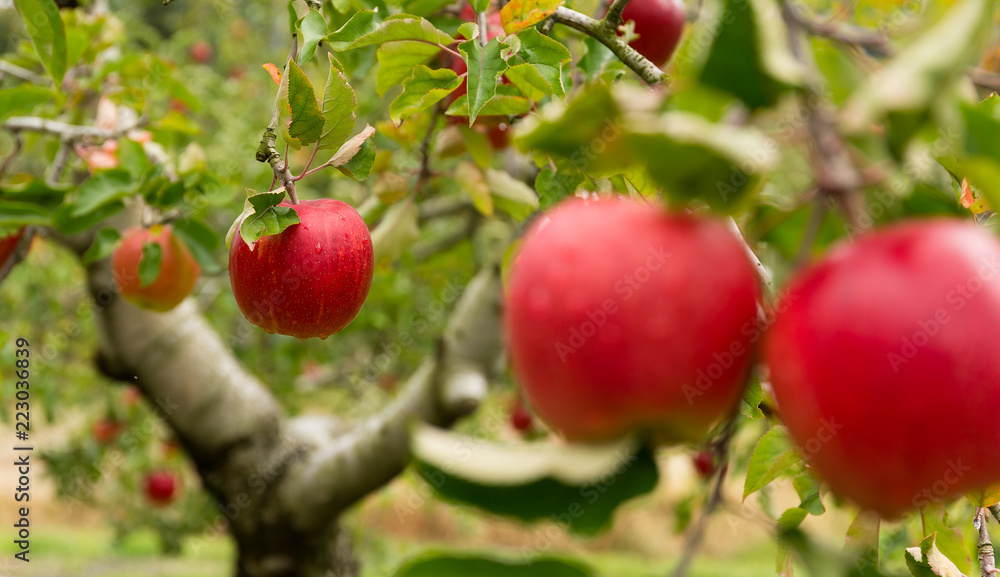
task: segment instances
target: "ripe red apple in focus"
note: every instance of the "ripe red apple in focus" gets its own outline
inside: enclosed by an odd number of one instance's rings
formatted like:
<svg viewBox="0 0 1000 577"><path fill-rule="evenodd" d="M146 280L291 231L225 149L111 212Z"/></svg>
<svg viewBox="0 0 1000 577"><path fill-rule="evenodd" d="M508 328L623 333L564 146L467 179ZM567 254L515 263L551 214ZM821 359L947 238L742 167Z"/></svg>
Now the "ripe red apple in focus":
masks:
<svg viewBox="0 0 1000 577"><path fill-rule="evenodd" d="M290 335L303 340L312 337L324 339L346 327L358 314L369 292L374 268L374 258L371 237L365 222L353 207L339 200L319 199L293 204L286 201L279 206L291 207L298 215L301 222L276 235L262 237L252 251L238 234L234 236L230 251L229 270L232 289L239 308L250 322L270 333Z"/></svg>
<svg viewBox="0 0 1000 577"><path fill-rule="evenodd" d="M105 419L100 419L94 423L92 433L95 440L99 443L105 445L114 442L124 429L124 424L120 421Z"/></svg>
<svg viewBox="0 0 1000 577"><path fill-rule="evenodd" d="M505 330L515 372L535 412L570 441L601 441L641 428L669 440L695 440L734 408L739 400L752 355L752 328L757 309L758 279L739 242L722 224L710 219L668 213L662 207L619 199L588 201L571 198L531 225L513 265L506 293Z"/></svg>
<svg viewBox="0 0 1000 577"><path fill-rule="evenodd" d="M16 232L0 238L0 268L2 268L12 256L25 232L25 228L23 227Z"/></svg>
<svg viewBox="0 0 1000 577"><path fill-rule="evenodd" d="M778 411L811 467L835 492L889 519L933 501L1000 482L1000 463L995 454L1000 441L1000 424L988 416L989 408L1000 405L1000 357L992 352L1000 337L1000 242L987 230L957 221L927 220L894 226L836 246L822 260L793 279L766 340L765 351Z"/></svg>
<svg viewBox="0 0 1000 577"><path fill-rule="evenodd" d="M626 6L622 14L623 22L634 21L634 32L640 36L628 44L633 48L656 65L661 66L667 63L680 41L686 18L682 0L631 0Z"/></svg>
<svg viewBox="0 0 1000 577"><path fill-rule="evenodd" d="M171 471L154 471L146 474L144 481L144 487L147 498L153 503L159 505L166 505L174 500L177 488L177 478Z"/></svg>
<svg viewBox="0 0 1000 577"><path fill-rule="evenodd" d="M173 309L191 293L202 270L185 245L174 236L170 225L155 225L149 228L133 227L124 231L121 243L111 256L111 263L113 276L121 296L137 306L154 311L163 312ZM142 287L139 274L139 267L144 247L148 242L159 245L161 252L160 271L152 283Z"/></svg>
<svg viewBox="0 0 1000 577"><path fill-rule="evenodd" d="M189 55L191 59L200 64L206 64L214 57L214 50L212 46L208 41L202 40L198 40L191 45L189 51Z"/></svg>

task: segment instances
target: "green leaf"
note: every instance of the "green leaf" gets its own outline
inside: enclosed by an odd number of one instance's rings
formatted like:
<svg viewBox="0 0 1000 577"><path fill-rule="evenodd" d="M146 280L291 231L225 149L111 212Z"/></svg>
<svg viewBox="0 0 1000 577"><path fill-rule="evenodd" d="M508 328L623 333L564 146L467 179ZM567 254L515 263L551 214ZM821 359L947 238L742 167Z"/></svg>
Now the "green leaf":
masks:
<svg viewBox="0 0 1000 577"><path fill-rule="evenodd" d="M342 71L338 69L331 54L330 59L331 65L322 103L323 131L318 144L318 150L339 149L347 140L355 128L356 112L358 105L356 95Z"/></svg>
<svg viewBox="0 0 1000 577"><path fill-rule="evenodd" d="M30 84L23 84L12 88L0 89L0 122L11 116L31 113L36 106L53 100L54 94L50 89Z"/></svg>
<svg viewBox="0 0 1000 577"><path fill-rule="evenodd" d="M93 242L82 257L84 264L89 264L110 257L121 237L119 232L115 228L106 227L101 229L95 234Z"/></svg>
<svg viewBox="0 0 1000 577"><path fill-rule="evenodd" d="M497 83L507 68L507 63L500 56L502 46L496 37L484 47L476 40L469 40L458 45L459 50L463 55L468 68L466 83L467 87L467 98L469 109L469 125L471 126L486 105L497 93Z"/></svg>
<svg viewBox="0 0 1000 577"><path fill-rule="evenodd" d="M509 67L504 75L514 86L518 88L525 97L537 101L554 94L554 90L535 65L531 64L520 64Z"/></svg>
<svg viewBox="0 0 1000 577"><path fill-rule="evenodd" d="M901 51L848 101L841 116L844 128L850 132L859 133L868 131L871 125L886 119L893 152L900 158L906 142L923 126L936 102L953 94L959 80L965 73L965 66L977 62L992 21L992 0L962 0L951 8L948 13Z"/></svg>
<svg viewBox="0 0 1000 577"><path fill-rule="evenodd" d="M801 501L798 507L816 516L821 515L825 512L825 508L822 503L820 493L821 482L807 471L803 471L793 478L793 486Z"/></svg>
<svg viewBox="0 0 1000 577"><path fill-rule="evenodd" d="M477 14L486 12L490 5L490 0L468 0L469 4Z"/></svg>
<svg viewBox="0 0 1000 577"><path fill-rule="evenodd" d="M531 100L522 97L516 87L501 84L497 89L497 93L480 111L479 116L504 116L525 114L530 111L533 104ZM467 95L463 95L452 103L445 113L448 116L469 116Z"/></svg>
<svg viewBox="0 0 1000 577"><path fill-rule="evenodd" d="M619 108L607 86L597 83L563 106L560 102L550 103L539 115L532 115L521 121L515 141L521 150L529 150L552 154L570 159L585 172L589 172L597 165L601 165L608 156L604 149L600 155L589 154L594 143L602 143L602 149L619 143L622 131Z"/></svg>
<svg viewBox="0 0 1000 577"><path fill-rule="evenodd" d="M388 90L411 76L416 66L425 63L441 50L439 46L413 41L395 41L383 44L377 51L377 56L379 67L376 73L376 90L379 96L383 96Z"/></svg>
<svg viewBox="0 0 1000 577"><path fill-rule="evenodd" d="M125 205L120 201L114 201L103 205L93 211L78 217L73 215L75 205L68 203L59 206L52 214L51 220L56 229L65 234L76 234L90 229L106 219L122 210Z"/></svg>
<svg viewBox="0 0 1000 577"><path fill-rule="evenodd" d="M547 167L538 172L535 182L535 187L540 199L540 209L545 210L567 197L572 196L584 181L584 176L569 163L557 164L557 171Z"/></svg>
<svg viewBox="0 0 1000 577"><path fill-rule="evenodd" d="M340 30L332 35L331 47L335 50L353 49L392 41L407 40L419 41L439 46L447 46L457 41L446 33L438 29L426 19L404 14L398 14L387 19L379 24L373 29L345 44L344 41L360 30L370 29L371 23L366 17L359 21L358 26L353 26L343 35ZM352 25L355 16L342 30Z"/></svg>
<svg viewBox="0 0 1000 577"><path fill-rule="evenodd" d="M517 221L522 221L539 209L539 198L533 189L522 181L516 179L505 171L487 169L485 172L487 184L494 198L494 202L497 208L505 212Z"/></svg>
<svg viewBox="0 0 1000 577"><path fill-rule="evenodd" d="M482 173L474 164L467 162L460 162L455 169L455 179L462 189L471 199L475 207L482 215L489 217L493 215L494 210L494 206L489 187L486 182Z"/></svg>
<svg viewBox="0 0 1000 577"><path fill-rule="evenodd" d="M993 92L979 103L977 107L980 111L988 115L995 120L1000 120L1000 96L995 92Z"/></svg>
<svg viewBox="0 0 1000 577"><path fill-rule="evenodd" d="M371 171L376 155L376 148L374 142L370 139L365 139L361 144L357 152L344 164L337 166L338 170L345 175L355 180L362 181L368 177Z"/></svg>
<svg viewBox="0 0 1000 577"><path fill-rule="evenodd" d="M773 0L725 0L717 24L717 31L700 74L701 83L730 93L738 97L751 109L773 106L785 91L801 84L804 76L801 66L789 50L787 29L779 16L780 10Z"/></svg>
<svg viewBox="0 0 1000 577"><path fill-rule="evenodd" d="M326 164L335 167L343 167L347 165L357 156L363 153L372 155L370 159L361 158L362 165L367 162L370 171L370 161L374 159L374 145L370 143L370 138L375 134L375 129L369 125L366 125L365 129L344 143ZM371 146L367 149L365 148L366 144Z"/></svg>
<svg viewBox="0 0 1000 577"><path fill-rule="evenodd" d="M758 442L751 457L746 478L743 499L766 486L782 474L801 462L801 456L792 446L784 426L776 425L767 431Z"/></svg>
<svg viewBox="0 0 1000 577"><path fill-rule="evenodd" d="M856 559L860 575L872 574L877 571L879 562L879 543L880 521L878 514L868 511L860 511L846 532L846 551Z"/></svg>
<svg viewBox="0 0 1000 577"><path fill-rule="evenodd" d="M303 65L312 59L318 45L327 35L328 31L326 21L321 12L316 10L310 10L305 16L296 23L296 28L300 31L299 38L300 45L298 57L298 64Z"/></svg>
<svg viewBox="0 0 1000 577"><path fill-rule="evenodd" d="M308 77L294 61L290 61L282 80L279 92L279 125L283 140L295 150L318 141L324 135L325 119L317 101L312 83Z"/></svg>
<svg viewBox="0 0 1000 577"><path fill-rule="evenodd" d="M571 61L572 56L568 49L560 42L548 36L542 34L534 28L528 28L515 35L521 44L517 52L508 60L508 64L527 63L534 65L538 70L541 76L551 87L555 95L561 97L565 96L565 90L563 82L563 67Z"/></svg>
<svg viewBox="0 0 1000 577"><path fill-rule="evenodd" d="M905 558L908 569L913 577L966 577L963 573L949 558L942 554L936 545L936 534L932 533L922 540L919 547L913 547L905 549Z"/></svg>
<svg viewBox="0 0 1000 577"><path fill-rule="evenodd" d="M419 228L418 223L419 211L411 196L405 201L396 203L390 207L371 233L373 250L376 261L382 263L394 261L419 238Z"/></svg>
<svg viewBox="0 0 1000 577"><path fill-rule="evenodd" d="M486 135L478 131L463 124L459 124L457 127L466 146L466 148L476 165L483 169L487 168L491 165L492 149L489 139Z"/></svg>
<svg viewBox="0 0 1000 577"><path fill-rule="evenodd" d="M390 104L389 111L392 122L398 126L403 119L429 108L447 96L461 85L462 80L453 70L445 68L435 70L423 65L417 65L412 71L412 76L403 81L403 92Z"/></svg>
<svg viewBox="0 0 1000 577"><path fill-rule="evenodd" d="M925 537L936 535L934 542L936 548L953 563L963 573L968 574L972 565L961 530L950 523L947 508L939 501L932 501L927 505L921 507L920 514Z"/></svg>
<svg viewBox="0 0 1000 577"><path fill-rule="evenodd" d="M172 228L174 235L188 248L192 255L204 271L210 274L219 272L221 269L214 256L220 245L220 238L211 228L199 219L187 217L172 221Z"/></svg>
<svg viewBox="0 0 1000 577"><path fill-rule="evenodd" d="M348 22L344 24L341 28L327 36L326 41L327 45L334 51L342 51L347 49L355 42L361 38L377 30L381 26L382 22L381 15L371 10L362 10L355 13Z"/></svg>
<svg viewBox="0 0 1000 577"><path fill-rule="evenodd" d="M580 59L578 63L578 67L584 74L588 82L592 82L599 78L609 63L617 60L613 53L602 43L595 38L588 36L584 38L583 43L586 48L586 52Z"/></svg>
<svg viewBox="0 0 1000 577"><path fill-rule="evenodd" d="M459 35L466 39L474 39L478 38L479 31L478 22L464 22L458 26L458 35Z"/></svg>
<svg viewBox="0 0 1000 577"><path fill-rule="evenodd" d="M160 273L162 256L162 248L158 243L152 242L147 242L143 244L141 256L138 267L140 286L145 287L150 285L155 282Z"/></svg>
<svg viewBox="0 0 1000 577"><path fill-rule="evenodd" d="M716 210L734 212L740 208L751 192L755 191L765 175L776 165L778 146L755 129L712 123L700 116L684 112L671 112L655 117L645 118L630 125L625 137L631 151L644 164L653 178L671 197L680 202L695 200L705 201Z"/></svg>
<svg viewBox="0 0 1000 577"><path fill-rule="evenodd" d="M659 476L652 452L633 438L605 444L559 445L544 443L506 445L465 436L424 425L417 425L411 438L412 448L418 472L442 498L474 506L489 512L526 521L546 519L565 525L575 534L594 535L609 527L615 510L623 502L651 491L657 484Z"/></svg>
<svg viewBox="0 0 1000 577"><path fill-rule="evenodd" d="M594 574L590 568L576 561L547 557L517 560L465 553L426 553L408 561L396 572L394 577L576 577L593 577Z"/></svg>
<svg viewBox="0 0 1000 577"><path fill-rule="evenodd" d="M135 184L130 173L126 170L120 168L116 168L100 172L82 182L78 189L72 213L73 218L85 216L110 203L124 199L135 191Z"/></svg>
<svg viewBox="0 0 1000 577"><path fill-rule="evenodd" d="M65 74L67 62L67 45L64 25L60 17L59 9L53 0L15 0L14 4L19 13L34 47L45 69L54 81L57 90L61 90L62 81Z"/></svg>
<svg viewBox="0 0 1000 577"><path fill-rule="evenodd" d="M564 0L510 0L501 10L501 22L505 32L511 34L530 27L543 20L555 12L558 8L564 4Z"/></svg>
<svg viewBox="0 0 1000 577"><path fill-rule="evenodd" d="M4 236L11 230L30 225L47 226L51 224L51 219L47 210L43 207L33 203L2 199L0 203L0 227L4 232Z"/></svg>
<svg viewBox="0 0 1000 577"><path fill-rule="evenodd" d="M290 226L298 224L300 220L294 208L278 206L284 198L285 192L283 187L273 191L259 192L247 189L248 196L247 201L250 212L245 211L239 222L239 233L252 252L257 241L264 236L279 234Z"/></svg>
<svg viewBox="0 0 1000 577"><path fill-rule="evenodd" d="M785 531L796 528L804 521L808 514L806 510L797 507L793 507L784 511L780 516L777 522L780 529Z"/></svg>
<svg viewBox="0 0 1000 577"><path fill-rule="evenodd" d="M755 420L767 418L759 407L764 397L759 378L751 378L740 402L739 409L740 413L749 419Z"/></svg>

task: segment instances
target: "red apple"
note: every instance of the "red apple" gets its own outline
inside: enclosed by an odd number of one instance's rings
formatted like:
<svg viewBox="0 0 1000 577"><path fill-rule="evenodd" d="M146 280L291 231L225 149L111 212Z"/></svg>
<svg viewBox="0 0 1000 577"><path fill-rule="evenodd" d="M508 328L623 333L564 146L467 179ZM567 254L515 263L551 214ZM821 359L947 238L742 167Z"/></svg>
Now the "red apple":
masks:
<svg viewBox="0 0 1000 577"><path fill-rule="evenodd" d="M92 433L95 440L102 445L106 445L114 442L124 429L124 424L120 421L105 419L100 419L94 423Z"/></svg>
<svg viewBox="0 0 1000 577"><path fill-rule="evenodd" d="M170 225L155 225L150 228L131 227L124 232L121 244L112 254L111 261L113 275L122 298L142 308L162 312L172 310L189 295L201 273L201 269L185 245L174 236ZM160 272L151 284L142 286L139 274L139 268L144 246L150 242L159 245L161 252Z"/></svg>
<svg viewBox="0 0 1000 577"><path fill-rule="evenodd" d="M144 481L144 487L147 498L153 503L157 505L165 505L174 500L177 489L177 477L171 471L154 471L146 474Z"/></svg>
<svg viewBox="0 0 1000 577"><path fill-rule="evenodd" d="M23 227L16 232L0 238L0 270L4 267L13 254L25 232L25 228Z"/></svg>
<svg viewBox="0 0 1000 577"><path fill-rule="evenodd" d="M987 230L955 221L932 220L907 223L876 232L832 249L820 262L797 276L790 285L784 304L766 340L765 353L770 369L775 400L782 418L813 469L839 494L887 518L896 518L908 509L1000 481L1000 462L994 452L1000 441L1000 426L988 416L988 409L1000 403L1000 358L991 349L1000 338L1000 243Z"/></svg>
<svg viewBox="0 0 1000 577"><path fill-rule="evenodd" d="M510 423L513 428L520 433L527 433L533 430L533 420L531 415L525 407L522 401L519 398L514 404L510 413Z"/></svg>
<svg viewBox="0 0 1000 577"><path fill-rule="evenodd" d="M600 441L642 428L670 441L699 439L709 427L736 407L753 354L751 332L757 308L758 281L739 241L721 224L713 220L669 213L660 206L619 199L588 201L571 198L532 225L515 260L507 289L505 327L514 369L535 412L571 441Z"/></svg>
<svg viewBox="0 0 1000 577"><path fill-rule="evenodd" d="M190 45L189 54L192 60L200 64L207 64L214 57L214 50L211 44L205 40L199 40Z"/></svg>
<svg viewBox="0 0 1000 577"><path fill-rule="evenodd" d="M699 451L693 458L693 463L699 476L706 479L710 477L715 473L716 469L715 454L709 451Z"/></svg>
<svg viewBox="0 0 1000 577"><path fill-rule="evenodd" d="M640 37L629 43L631 47L655 64L661 66L667 63L679 43L685 23L685 10L682 0L631 0L622 13L623 22L634 21L634 32Z"/></svg>
<svg viewBox="0 0 1000 577"><path fill-rule="evenodd" d="M324 339L346 327L358 314L369 292L374 266L372 241L366 223L352 206L329 198L292 204L286 201L279 205L290 207L297 212L301 222L288 228L278 235L264 236L251 250L239 235L235 235L230 249L229 270L234 295L241 311L250 322L270 333L279 333L303 339L314 337Z"/></svg>

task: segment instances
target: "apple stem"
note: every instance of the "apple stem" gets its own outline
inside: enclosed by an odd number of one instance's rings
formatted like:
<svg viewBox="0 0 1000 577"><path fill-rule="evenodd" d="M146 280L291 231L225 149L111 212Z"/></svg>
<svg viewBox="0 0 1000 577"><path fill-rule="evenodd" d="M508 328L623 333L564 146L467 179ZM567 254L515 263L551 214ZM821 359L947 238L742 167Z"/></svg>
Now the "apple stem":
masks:
<svg viewBox="0 0 1000 577"><path fill-rule="evenodd" d="M598 40L608 48L627 66L635 72L648 85L653 86L663 83L669 78L661 69L630 46L617 35L617 24L613 26L609 24L608 18L597 20L576 11L561 6L549 17L554 21L584 33ZM616 0L608 11L617 10L617 4L622 11L629 0ZM621 17L620 11L616 17L620 24Z"/></svg>

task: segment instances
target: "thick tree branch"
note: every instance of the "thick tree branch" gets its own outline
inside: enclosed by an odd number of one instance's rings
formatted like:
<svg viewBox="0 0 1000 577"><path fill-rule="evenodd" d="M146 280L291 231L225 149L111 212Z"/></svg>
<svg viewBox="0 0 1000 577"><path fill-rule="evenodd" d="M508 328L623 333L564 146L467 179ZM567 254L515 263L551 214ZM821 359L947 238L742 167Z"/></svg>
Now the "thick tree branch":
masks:
<svg viewBox="0 0 1000 577"><path fill-rule="evenodd" d="M595 38L607 47L625 64L651 86L663 83L668 77L662 70L632 48L619 37L616 32L617 26L613 27L609 26L605 20L596 20L576 11L564 7L560 7L549 17L556 22L563 24Z"/></svg>
<svg viewBox="0 0 1000 577"><path fill-rule="evenodd" d="M501 351L499 316L500 283L497 265L489 264L472 279L459 299L451 316L437 354L427 358L407 382L397 399L385 409L331 442L324 443L306 460L296 463L278 488L285 501L294 501L296 516L309 526L318 525L396 476L408 463L409 424L415 419L444 427L475 410L486 392L488 379Z"/></svg>

